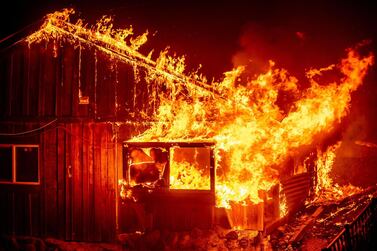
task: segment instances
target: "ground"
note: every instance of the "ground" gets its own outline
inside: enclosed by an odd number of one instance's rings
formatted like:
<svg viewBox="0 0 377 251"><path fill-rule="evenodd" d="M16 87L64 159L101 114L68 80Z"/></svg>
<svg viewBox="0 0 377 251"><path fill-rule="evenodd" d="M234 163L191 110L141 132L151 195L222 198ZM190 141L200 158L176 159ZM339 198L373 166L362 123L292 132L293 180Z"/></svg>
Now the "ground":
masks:
<svg viewBox="0 0 377 251"><path fill-rule="evenodd" d="M377 194L377 187L374 186L360 193L337 202L316 203L310 203L301 210L285 219L285 223L279 227L268 236L264 236L256 231L224 229L218 226L208 230L194 229L190 231L180 232L176 232L165 230L154 230L144 233L132 233L119 235L119 239L117 243L98 243L66 242L59 240L49 238L45 239L40 239L31 237L9 236L2 236L0 244L0 251L5 250L40 250L53 251L57 250L82 251L86 250L105 251L130 250L139 250L143 251L152 250L156 251L161 250L167 251L180 250L186 251L197 250L226 251L230 250L234 251L241 250L245 251L270 250L304 250L311 251L320 250L326 246L343 229L344 224L352 222ZM302 236L298 241L292 242L293 238L306 223L307 225ZM313 217L314 212L320 212L317 217Z"/></svg>

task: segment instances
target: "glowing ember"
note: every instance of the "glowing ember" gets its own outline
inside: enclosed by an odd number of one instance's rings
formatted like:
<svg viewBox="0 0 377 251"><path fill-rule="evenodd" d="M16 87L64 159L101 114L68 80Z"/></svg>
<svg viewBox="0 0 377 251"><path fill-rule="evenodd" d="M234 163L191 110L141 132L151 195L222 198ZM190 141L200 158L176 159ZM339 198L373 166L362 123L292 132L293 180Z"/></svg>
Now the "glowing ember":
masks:
<svg viewBox="0 0 377 251"><path fill-rule="evenodd" d="M49 39L65 39L69 41L79 41L111 55L112 58L126 62L145 71L148 84L160 84L167 92L154 91L151 95L150 104L159 104L152 118L156 122L142 134L132 139L134 141L216 141L217 172L216 183L217 206L229 207L229 201L240 202L244 205L263 201L260 197L260 191L267 191L279 182L279 168L288 158L297 155L301 147L313 144L316 139L325 137L347 113L351 98L351 93L360 86L369 66L373 63L373 55L362 57L355 50L349 49L345 58L337 65L333 65L317 70L313 69L306 73L311 86L303 91L298 86L298 80L283 69L276 69L272 61L268 71L251 80L244 81L243 72L245 68L239 67L225 73L222 81L208 83L205 77L196 72L184 74L185 67L184 58L170 57L164 50L156 60L151 59L151 53L146 57L136 50L147 41L147 33L132 39L132 28L121 30L114 30L110 18L105 17L92 28L87 28L80 19L76 24L70 23L69 17L73 10L66 10L48 15L42 28L27 38L28 43ZM205 176L191 164L181 162L179 167L171 168L179 173L171 173L172 186L176 188L202 188L205 181L199 180ZM339 71L343 76L336 82L325 84L316 81L324 71ZM331 155L326 155L324 162L319 162L322 174L320 191L332 185L325 175L328 171ZM277 104L278 98L282 93L290 97L289 111L283 111ZM343 190L331 191L337 193Z"/></svg>

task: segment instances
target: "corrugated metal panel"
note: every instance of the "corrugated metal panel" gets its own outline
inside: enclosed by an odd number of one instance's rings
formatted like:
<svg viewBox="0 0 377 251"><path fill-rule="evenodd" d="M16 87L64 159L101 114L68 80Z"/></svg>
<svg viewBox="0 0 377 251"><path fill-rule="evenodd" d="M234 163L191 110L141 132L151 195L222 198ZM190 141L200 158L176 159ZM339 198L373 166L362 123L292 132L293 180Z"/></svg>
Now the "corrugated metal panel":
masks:
<svg viewBox="0 0 377 251"><path fill-rule="evenodd" d="M310 185L310 178L311 180L309 173L304 173L296 175L295 175L287 179L282 181L282 192L285 194L289 210L291 211L296 209L302 205L308 196L309 195Z"/></svg>

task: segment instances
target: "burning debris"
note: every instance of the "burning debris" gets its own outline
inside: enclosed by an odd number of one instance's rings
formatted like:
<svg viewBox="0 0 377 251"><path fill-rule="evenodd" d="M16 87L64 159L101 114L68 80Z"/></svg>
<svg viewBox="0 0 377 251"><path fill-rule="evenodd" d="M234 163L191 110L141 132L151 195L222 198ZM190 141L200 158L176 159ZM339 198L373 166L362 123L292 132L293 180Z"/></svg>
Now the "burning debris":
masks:
<svg viewBox="0 0 377 251"><path fill-rule="evenodd" d="M360 193L340 200L328 202L321 206L313 204L309 204L304 208L291 216L291 220L287 223L277 228L271 235L271 240L270 242L274 250L319 250L324 247L339 234L346 225L356 220L360 215L368 206L376 195L376 187L371 187ZM304 228L304 232L299 232ZM296 237L300 235L300 239Z"/></svg>

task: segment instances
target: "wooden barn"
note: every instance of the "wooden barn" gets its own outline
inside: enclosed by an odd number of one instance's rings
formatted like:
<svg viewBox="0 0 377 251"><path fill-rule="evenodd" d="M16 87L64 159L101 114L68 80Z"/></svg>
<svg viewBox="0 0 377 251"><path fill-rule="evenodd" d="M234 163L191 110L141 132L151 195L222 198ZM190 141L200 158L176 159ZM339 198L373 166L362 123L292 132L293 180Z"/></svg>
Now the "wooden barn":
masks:
<svg viewBox="0 0 377 251"><path fill-rule="evenodd" d="M144 84L143 71L146 66L153 70L153 66L142 57L134 56L104 43L94 44L82 37L76 36L65 25L61 30L65 37L45 39L34 43L26 41L29 35L40 28L39 24L1 42L0 65L0 209L0 232L3 234L51 237L67 240L92 241L110 241L115 239L118 226L118 181L122 176L122 143L139 133L150 122L144 117L156 108L144 100L150 98L148 88L156 87Z"/></svg>
<svg viewBox="0 0 377 251"><path fill-rule="evenodd" d="M137 52L143 37L136 38L130 48L101 35L108 30L100 30L95 40L90 37L94 34L82 26L69 23L65 15L47 16L42 26L37 24L1 41L0 50L0 235L14 235L58 238L62 240L99 242L116 240L118 234L126 229L137 231L132 222L123 220L122 216L129 214L120 197L122 186L118 183L120 179L130 178L126 169L130 152L129 145L151 147L145 144L127 143L128 140L142 132L155 121L151 119L159 105L158 92L169 92L157 81L150 81L151 74L158 80L168 79L175 84L187 84L186 77L161 67L157 63ZM152 201L150 210L162 217L154 223L164 227L171 227L175 217L181 219L183 227L211 227L218 218L215 207L215 172L213 142L196 144L151 143L165 149L170 155L171 147L200 147L208 167L208 189L204 191L172 191L168 189L147 194ZM291 177L282 183L289 207L294 208L303 203L313 185L311 179L312 173L305 173ZM266 202L254 208L258 231L267 229L267 218L271 225L279 216L279 187L275 187ZM212 87L191 81L195 87L208 89ZM164 173L165 181L169 185L169 173ZM167 207L159 207L164 200ZM192 213L183 215L183 209ZM231 225L238 226L234 218ZM198 224L193 223L191 217L195 218ZM170 217L170 223L164 220Z"/></svg>

